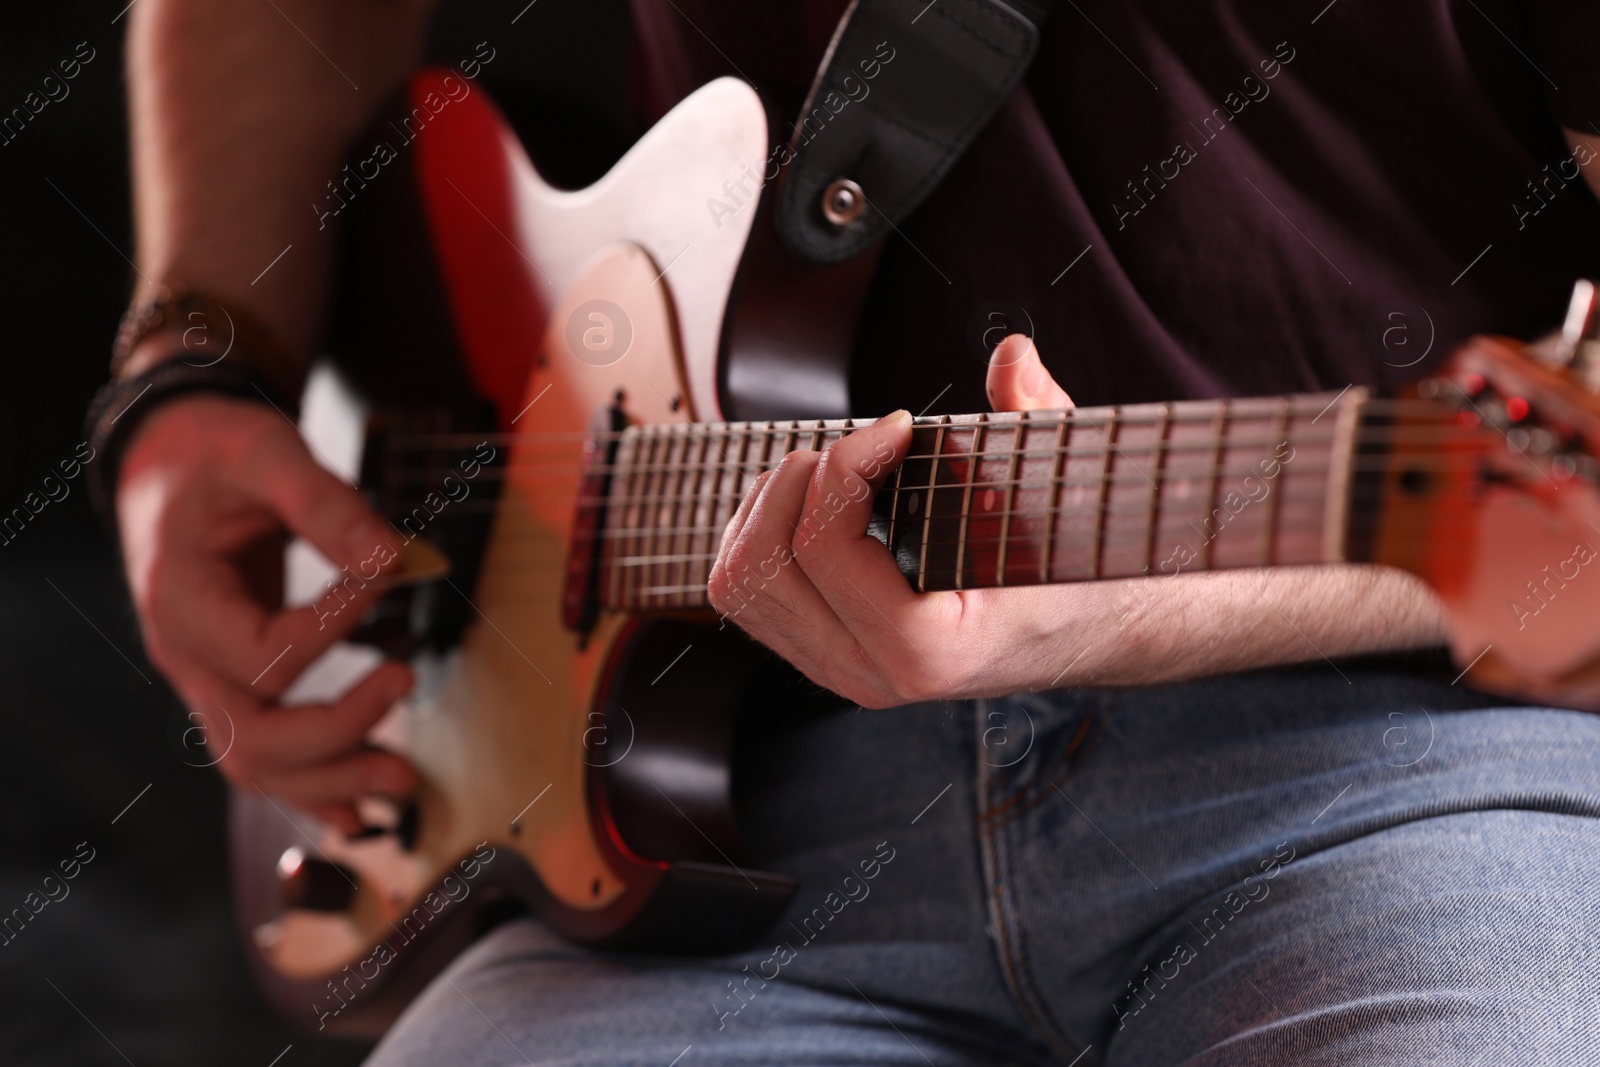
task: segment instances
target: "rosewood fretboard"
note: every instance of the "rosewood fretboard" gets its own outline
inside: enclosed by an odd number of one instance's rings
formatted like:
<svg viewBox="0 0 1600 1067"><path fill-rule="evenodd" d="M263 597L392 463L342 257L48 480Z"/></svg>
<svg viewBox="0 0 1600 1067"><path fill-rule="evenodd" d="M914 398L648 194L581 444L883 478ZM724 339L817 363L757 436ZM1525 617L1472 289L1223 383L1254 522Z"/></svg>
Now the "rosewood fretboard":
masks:
<svg viewBox="0 0 1600 1067"><path fill-rule="evenodd" d="M1354 389L1338 394L1081 409L1073 411L918 418L909 454L875 500L872 533L891 547L902 570L918 590L933 591L1155 575L1219 568L1334 562L1345 559L1350 492L1364 393ZM796 449L825 449L857 427L849 420L630 427L614 452L602 537L599 591L606 607L634 610L705 606L708 575L726 523L754 478ZM800 532L832 520L826 507L803 519Z"/></svg>

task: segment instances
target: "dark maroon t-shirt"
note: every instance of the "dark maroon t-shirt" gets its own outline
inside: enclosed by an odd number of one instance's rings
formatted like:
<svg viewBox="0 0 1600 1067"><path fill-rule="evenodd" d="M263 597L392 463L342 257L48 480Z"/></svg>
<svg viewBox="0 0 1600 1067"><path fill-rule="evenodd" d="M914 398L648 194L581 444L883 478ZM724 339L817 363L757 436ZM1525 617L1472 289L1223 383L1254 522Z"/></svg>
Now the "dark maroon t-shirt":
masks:
<svg viewBox="0 0 1600 1067"><path fill-rule="evenodd" d="M936 404L935 413L982 410L985 326L1028 319L1046 361L1080 404L1394 385L1437 363L1459 339L1481 331L1529 337L1556 327L1575 277L1600 275L1600 207L1582 177L1600 162L1566 147L1561 125L1600 137L1600 4L1587 0L1081 0L1056 7L1029 75L942 184L889 240L853 358L852 400L860 415ZM742 0L635 0L645 91L657 113L712 76L740 73L797 106L844 5L842 0L749 3Z"/></svg>

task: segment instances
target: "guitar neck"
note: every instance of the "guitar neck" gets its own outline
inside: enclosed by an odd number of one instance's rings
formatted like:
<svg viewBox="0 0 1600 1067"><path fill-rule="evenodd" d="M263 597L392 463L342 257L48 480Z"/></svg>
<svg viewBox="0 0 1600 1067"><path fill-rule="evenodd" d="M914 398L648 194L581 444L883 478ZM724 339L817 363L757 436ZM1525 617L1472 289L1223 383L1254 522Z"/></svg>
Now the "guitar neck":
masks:
<svg viewBox="0 0 1600 1067"><path fill-rule="evenodd" d="M929 417L916 419L909 453L877 497L870 532L890 546L903 573L918 591L935 591L1134 577L1214 569L1336 562L1352 558L1352 500L1366 393L1353 389L1337 394L1078 409L1074 411ZM727 521L754 478L796 449L825 449L858 427L852 420L637 426L624 432L614 452L603 522L599 591L607 607L635 611L706 606L706 581ZM834 518L826 503L802 519L800 533L814 533Z"/></svg>

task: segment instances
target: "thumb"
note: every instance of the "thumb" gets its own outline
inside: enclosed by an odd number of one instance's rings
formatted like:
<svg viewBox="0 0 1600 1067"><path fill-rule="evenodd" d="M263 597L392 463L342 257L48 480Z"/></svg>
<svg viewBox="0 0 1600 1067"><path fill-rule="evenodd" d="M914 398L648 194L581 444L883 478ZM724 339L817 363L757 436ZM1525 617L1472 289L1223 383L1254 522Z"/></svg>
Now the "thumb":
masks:
<svg viewBox="0 0 1600 1067"><path fill-rule="evenodd" d="M385 571L395 569L403 539L371 507L361 493L317 463L297 437L284 442L284 447L265 450L257 469L258 489L291 532L305 539L337 567L375 564Z"/></svg>
<svg viewBox="0 0 1600 1067"><path fill-rule="evenodd" d="M995 348L990 359L986 387L992 410L996 411L1069 410L1076 405L1043 365L1036 347L1029 336L1018 333L1008 335Z"/></svg>

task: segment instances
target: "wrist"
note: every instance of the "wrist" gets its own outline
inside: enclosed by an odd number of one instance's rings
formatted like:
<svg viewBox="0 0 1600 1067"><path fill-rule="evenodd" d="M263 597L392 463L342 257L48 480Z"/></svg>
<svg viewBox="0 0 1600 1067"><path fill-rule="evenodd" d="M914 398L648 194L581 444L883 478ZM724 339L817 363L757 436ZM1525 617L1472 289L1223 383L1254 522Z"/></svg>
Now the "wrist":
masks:
<svg viewBox="0 0 1600 1067"><path fill-rule="evenodd" d="M221 395L273 407L291 421L297 413L295 401L276 392L274 384L253 372L244 361L220 360L206 365L179 358L167 358L132 376L112 379L96 395L87 414L86 435L97 459L87 480L91 502L114 538L118 535L116 492L126 454L151 415L173 401L202 394Z"/></svg>
<svg viewBox="0 0 1600 1067"><path fill-rule="evenodd" d="M244 305L223 301L184 285L161 285L133 304L123 316L113 348L111 370L113 378L125 380L142 375L158 365L176 360L195 368L209 368L228 360L266 382L275 395L295 399L302 390L310 361L285 349L275 332L262 324Z"/></svg>

